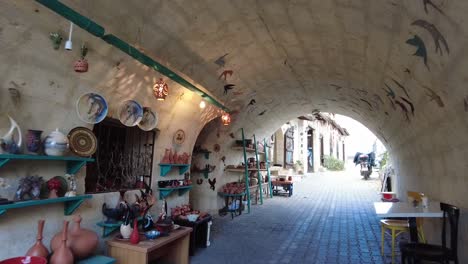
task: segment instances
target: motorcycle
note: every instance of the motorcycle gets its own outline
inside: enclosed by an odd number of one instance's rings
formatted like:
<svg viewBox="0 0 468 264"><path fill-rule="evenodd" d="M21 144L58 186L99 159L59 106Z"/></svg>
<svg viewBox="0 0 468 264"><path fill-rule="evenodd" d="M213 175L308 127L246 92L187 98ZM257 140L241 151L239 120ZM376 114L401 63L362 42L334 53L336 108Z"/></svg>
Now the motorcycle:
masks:
<svg viewBox="0 0 468 264"><path fill-rule="evenodd" d="M356 165L360 164L360 175L364 177L364 181L369 179L371 174L372 174L372 167L375 166L375 155L373 152L366 154L364 154L359 152L355 154L354 162Z"/></svg>

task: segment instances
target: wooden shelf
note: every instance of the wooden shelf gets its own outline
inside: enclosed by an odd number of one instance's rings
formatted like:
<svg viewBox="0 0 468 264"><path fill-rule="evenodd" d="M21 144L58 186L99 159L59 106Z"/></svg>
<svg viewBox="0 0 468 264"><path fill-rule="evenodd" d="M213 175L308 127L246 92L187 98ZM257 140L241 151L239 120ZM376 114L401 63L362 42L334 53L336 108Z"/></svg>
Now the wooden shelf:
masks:
<svg viewBox="0 0 468 264"><path fill-rule="evenodd" d="M173 167L178 167L179 169L179 175L181 175L188 171L190 167L191 164L161 164L161 163L159 164L160 168L160 176L165 177Z"/></svg>
<svg viewBox="0 0 468 264"><path fill-rule="evenodd" d="M181 196L185 193L191 189L192 189L192 185L188 185L186 186L182 186L170 188L158 188L158 189L160 193L159 197L160 199L161 200L165 198L175 191L178 190L178 195Z"/></svg>
<svg viewBox="0 0 468 264"><path fill-rule="evenodd" d="M13 204L0 205L0 215L4 214L7 210L33 206L36 206L57 203L64 203L64 215L70 215L83 203L85 199L89 199L92 198L92 195L80 195L73 197L63 197L47 199L37 200L20 201L12 203Z"/></svg>
<svg viewBox="0 0 468 264"><path fill-rule="evenodd" d="M34 155L12 154L0 154L0 168L6 165L9 161L16 160L34 160L57 161L66 161L67 167L66 172L69 174L75 174L88 162L94 162L95 160L91 158L87 158L71 156L56 156Z"/></svg>

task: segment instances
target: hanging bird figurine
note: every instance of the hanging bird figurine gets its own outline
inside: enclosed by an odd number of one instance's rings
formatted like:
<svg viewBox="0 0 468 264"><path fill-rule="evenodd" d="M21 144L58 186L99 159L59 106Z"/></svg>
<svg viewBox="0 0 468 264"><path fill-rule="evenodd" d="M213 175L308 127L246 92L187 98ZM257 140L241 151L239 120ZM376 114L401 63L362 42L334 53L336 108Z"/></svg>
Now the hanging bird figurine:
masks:
<svg viewBox="0 0 468 264"><path fill-rule="evenodd" d="M224 85L224 94L227 95L229 90L230 90L234 89L235 85L233 84L226 84L228 85Z"/></svg>
<svg viewBox="0 0 468 264"><path fill-rule="evenodd" d="M231 77L233 73L233 70L227 70L223 71L219 76L218 79L221 79L223 76L225 82L227 79L227 75L229 75Z"/></svg>

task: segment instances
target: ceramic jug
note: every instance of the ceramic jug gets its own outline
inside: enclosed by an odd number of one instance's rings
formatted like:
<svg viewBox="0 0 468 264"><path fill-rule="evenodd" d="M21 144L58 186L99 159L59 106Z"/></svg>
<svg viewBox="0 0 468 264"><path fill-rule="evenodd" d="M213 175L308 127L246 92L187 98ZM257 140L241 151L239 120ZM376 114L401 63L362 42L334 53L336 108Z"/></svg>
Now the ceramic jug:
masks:
<svg viewBox="0 0 468 264"><path fill-rule="evenodd" d="M42 242L43 235L43 231L45 220L39 220L38 223L38 232L36 240L36 243L27 251L26 256L37 256L47 258L49 254L48 250Z"/></svg>
<svg viewBox="0 0 468 264"><path fill-rule="evenodd" d="M63 156L68 152L69 144L68 138L62 133L57 128L56 130L52 132L45 138L44 143L44 151L46 155L53 156Z"/></svg>
<svg viewBox="0 0 468 264"><path fill-rule="evenodd" d="M69 233L68 239L70 248L75 258L82 259L87 257L93 254L97 248L98 244L98 235L94 232L90 230L81 228L80 224L82 219L80 215L74 215L73 220L74 224Z"/></svg>
<svg viewBox="0 0 468 264"><path fill-rule="evenodd" d="M5 135L1 136L0 137L0 154L8 153L15 154L19 153L21 148L22 142L22 135L21 130L19 126L14 119L13 119L9 116L8 116L10 123L10 127L8 131ZM17 132L17 137L15 137L15 128Z"/></svg>
<svg viewBox="0 0 468 264"><path fill-rule="evenodd" d="M50 260L50 264L73 264L74 262L74 258L72 252L68 246L67 245L67 237L68 221L64 221L63 229L61 233L61 243L60 245L53 253Z"/></svg>

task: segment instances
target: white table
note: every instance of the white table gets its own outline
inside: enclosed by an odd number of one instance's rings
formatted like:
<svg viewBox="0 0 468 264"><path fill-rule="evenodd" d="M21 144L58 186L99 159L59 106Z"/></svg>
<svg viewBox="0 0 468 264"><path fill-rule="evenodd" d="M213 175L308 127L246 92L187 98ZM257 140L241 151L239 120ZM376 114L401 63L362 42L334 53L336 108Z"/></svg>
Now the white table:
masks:
<svg viewBox="0 0 468 264"><path fill-rule="evenodd" d="M443 212L440 208L440 203L432 200L429 204L428 208L423 208L421 204L416 207L411 203L403 202L391 203L393 202L374 202L374 205L377 216L382 218L393 217L408 218L409 222L410 232L410 238L413 243L418 241L416 218L443 218Z"/></svg>

